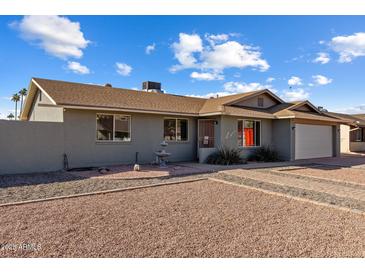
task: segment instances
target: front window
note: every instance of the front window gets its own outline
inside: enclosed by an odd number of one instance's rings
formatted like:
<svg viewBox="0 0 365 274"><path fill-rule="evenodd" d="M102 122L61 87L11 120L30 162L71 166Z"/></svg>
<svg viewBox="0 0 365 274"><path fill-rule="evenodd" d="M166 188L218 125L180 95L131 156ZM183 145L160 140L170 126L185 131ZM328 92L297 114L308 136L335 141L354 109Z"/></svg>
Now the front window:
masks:
<svg viewBox="0 0 365 274"><path fill-rule="evenodd" d="M238 146L245 147L257 147L261 145L260 140L261 142L261 123L260 121L250 120L239 120L238 123Z"/></svg>
<svg viewBox="0 0 365 274"><path fill-rule="evenodd" d="M130 141L130 116L116 115L114 116L115 122L115 127L114 136L114 140L119 141Z"/></svg>
<svg viewBox="0 0 365 274"><path fill-rule="evenodd" d="M260 97L258 97L258 106L260 107L264 107L264 98Z"/></svg>
<svg viewBox="0 0 365 274"><path fill-rule="evenodd" d="M354 142L363 142L365 141L364 130L365 132L364 128L359 128L355 129L352 129L351 134L351 141Z"/></svg>
<svg viewBox="0 0 365 274"><path fill-rule="evenodd" d="M164 140L169 141L187 141L188 139L188 120L186 119L170 119L170 118L164 120Z"/></svg>
<svg viewBox="0 0 365 274"><path fill-rule="evenodd" d="M98 141L131 141L130 134L130 116L121 115L115 114L97 114L96 118L97 124L97 131L96 133Z"/></svg>

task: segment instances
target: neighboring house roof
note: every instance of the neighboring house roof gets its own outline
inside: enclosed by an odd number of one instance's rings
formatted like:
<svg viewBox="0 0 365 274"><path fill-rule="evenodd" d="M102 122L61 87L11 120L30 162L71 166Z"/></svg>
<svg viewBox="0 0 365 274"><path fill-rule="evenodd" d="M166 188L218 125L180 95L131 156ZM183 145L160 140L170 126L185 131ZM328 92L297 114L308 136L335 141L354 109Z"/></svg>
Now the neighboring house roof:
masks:
<svg viewBox="0 0 365 274"><path fill-rule="evenodd" d="M328 115L335 117L344 121L345 123L350 124L356 126L365 126L365 115L361 115L356 114L352 115L351 114L347 114L332 112L328 112Z"/></svg>
<svg viewBox="0 0 365 274"><path fill-rule="evenodd" d="M354 114L353 116L357 117L363 120L365 120L365 114Z"/></svg>
<svg viewBox="0 0 365 274"><path fill-rule="evenodd" d="M283 100L267 89L208 99L176 95L141 91L119 88L115 88L98 85L84 84L37 78L33 78L30 85L29 91L21 118L27 120L36 91L39 89L43 91L53 105L68 108L118 110L135 112L158 113L167 113L179 115L204 116L221 115L243 116L248 117L275 119L294 118L307 119L311 119L334 122L341 122L342 120L328 116L322 113L308 101L285 103ZM244 100L250 99L261 94L265 94L273 99L278 104L270 108L264 109L249 107L237 106L236 104ZM297 108L302 107L304 104L313 109L311 112L305 111L297 111Z"/></svg>

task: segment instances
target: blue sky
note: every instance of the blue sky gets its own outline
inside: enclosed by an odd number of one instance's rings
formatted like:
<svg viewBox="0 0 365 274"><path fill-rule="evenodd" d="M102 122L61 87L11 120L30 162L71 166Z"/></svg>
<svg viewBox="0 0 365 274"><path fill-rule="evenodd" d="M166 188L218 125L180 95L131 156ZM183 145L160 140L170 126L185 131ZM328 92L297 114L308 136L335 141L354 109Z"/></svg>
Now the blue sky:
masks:
<svg viewBox="0 0 365 274"><path fill-rule="evenodd" d="M28 85L31 77L37 77L98 84L111 83L114 87L141 88L141 83L146 80L162 82L163 89L170 93L199 96L222 95L248 91L253 89L268 88L287 100L298 100L307 99L330 110L365 113L365 16L343 16L62 16L40 17L0 16L0 84L0 117L6 116L14 110L14 105L8 98L15 92Z"/></svg>

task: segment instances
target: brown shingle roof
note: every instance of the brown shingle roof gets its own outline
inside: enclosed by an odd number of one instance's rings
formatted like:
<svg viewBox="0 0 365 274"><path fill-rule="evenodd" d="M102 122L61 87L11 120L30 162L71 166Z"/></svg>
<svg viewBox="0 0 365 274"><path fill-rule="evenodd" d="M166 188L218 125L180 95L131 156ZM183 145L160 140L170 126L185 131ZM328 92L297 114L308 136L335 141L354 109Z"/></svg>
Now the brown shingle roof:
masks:
<svg viewBox="0 0 365 274"><path fill-rule="evenodd" d="M207 99L167 94L154 93L118 88L113 88L95 85L77 83L37 78L33 78L52 98L58 105L69 106L96 107L150 111L169 112L179 114L187 114L194 115L214 113L224 113L228 115L268 118L274 118L274 116L264 111L233 107L224 107L224 105L234 101L248 97L257 93L263 92L263 90L249 92L215 98Z"/></svg>
<svg viewBox="0 0 365 274"><path fill-rule="evenodd" d="M282 106L285 107L281 109L279 108L270 109L273 114L276 118L280 118L282 119L291 117L292 118L302 119L313 120L317 120L331 122L335 122L339 123L343 122L342 120L335 117L330 116L325 113L320 114L315 112L299 111L294 110L290 109L293 105L293 104L288 103L284 105L289 105L288 107Z"/></svg>
<svg viewBox="0 0 365 274"><path fill-rule="evenodd" d="M283 104L279 104L269 108L268 111L269 112L274 114L275 113L280 111L285 110L294 105L291 103L281 103Z"/></svg>
<svg viewBox="0 0 365 274"><path fill-rule="evenodd" d="M258 118L275 119L275 116L265 110L259 110L251 108L236 107L230 106L225 106L224 109L224 113L225 115L236 116L247 117Z"/></svg>
<svg viewBox="0 0 365 274"><path fill-rule="evenodd" d="M114 108L149 111L154 111L169 112L187 114L198 114L206 99L166 94L155 93L117 88L113 88L96 85L84 84L36 78L34 79L52 98L58 105L66 105L92 107Z"/></svg>
<svg viewBox="0 0 365 274"><path fill-rule="evenodd" d="M342 121L342 120L335 118L327 116L325 113L321 114L316 113L314 112L296 111L291 111L297 119L302 119L315 120L332 122L341 123Z"/></svg>
<svg viewBox="0 0 365 274"><path fill-rule="evenodd" d="M325 115L308 112L296 111L289 108L301 102L289 103L285 103L275 95L271 95L282 103L271 108L262 110L254 108L232 106L236 101L270 91L262 90L249 92L215 98L207 99L167 94L145 92L127 89L106 87L98 85L94 85L36 78L32 78L43 90L47 92L57 105L79 107L94 108L106 108L136 111L155 112L166 112L174 114L192 115L196 116L203 115L210 115L219 114L246 117L252 117L272 119L290 117L294 118L309 119L336 122L343 121L332 117Z"/></svg>

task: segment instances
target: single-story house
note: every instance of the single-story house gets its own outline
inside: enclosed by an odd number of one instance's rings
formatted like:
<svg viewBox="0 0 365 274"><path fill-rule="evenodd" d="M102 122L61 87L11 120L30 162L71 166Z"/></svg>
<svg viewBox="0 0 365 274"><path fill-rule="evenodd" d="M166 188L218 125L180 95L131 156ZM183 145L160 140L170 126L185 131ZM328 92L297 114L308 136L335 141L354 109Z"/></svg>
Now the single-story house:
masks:
<svg viewBox="0 0 365 274"><path fill-rule="evenodd" d="M341 145L341 153L356 152L365 152L365 114L352 114L354 115L338 113L330 112L329 115L336 118L342 119L345 124L340 125Z"/></svg>
<svg viewBox="0 0 365 274"><path fill-rule="evenodd" d="M70 167L94 166L111 164L134 163L137 152L139 163L149 163L155 160L155 152L161 149L160 143L164 140L169 144L165 151L171 152L170 161L205 161L206 157L220 146L225 146L240 149L243 157L247 156L260 146L269 146L277 150L282 160L289 160L338 156L340 152L340 126L344 120L329 115L321 111L308 101L294 102L290 103L286 102L268 89L206 99L162 93L159 83L144 82L144 90L132 90L112 87L109 83L104 86L35 78L30 83L29 92L21 116L21 120L28 121L58 122L63 124L62 135L56 137L63 140L62 149Z"/></svg>

